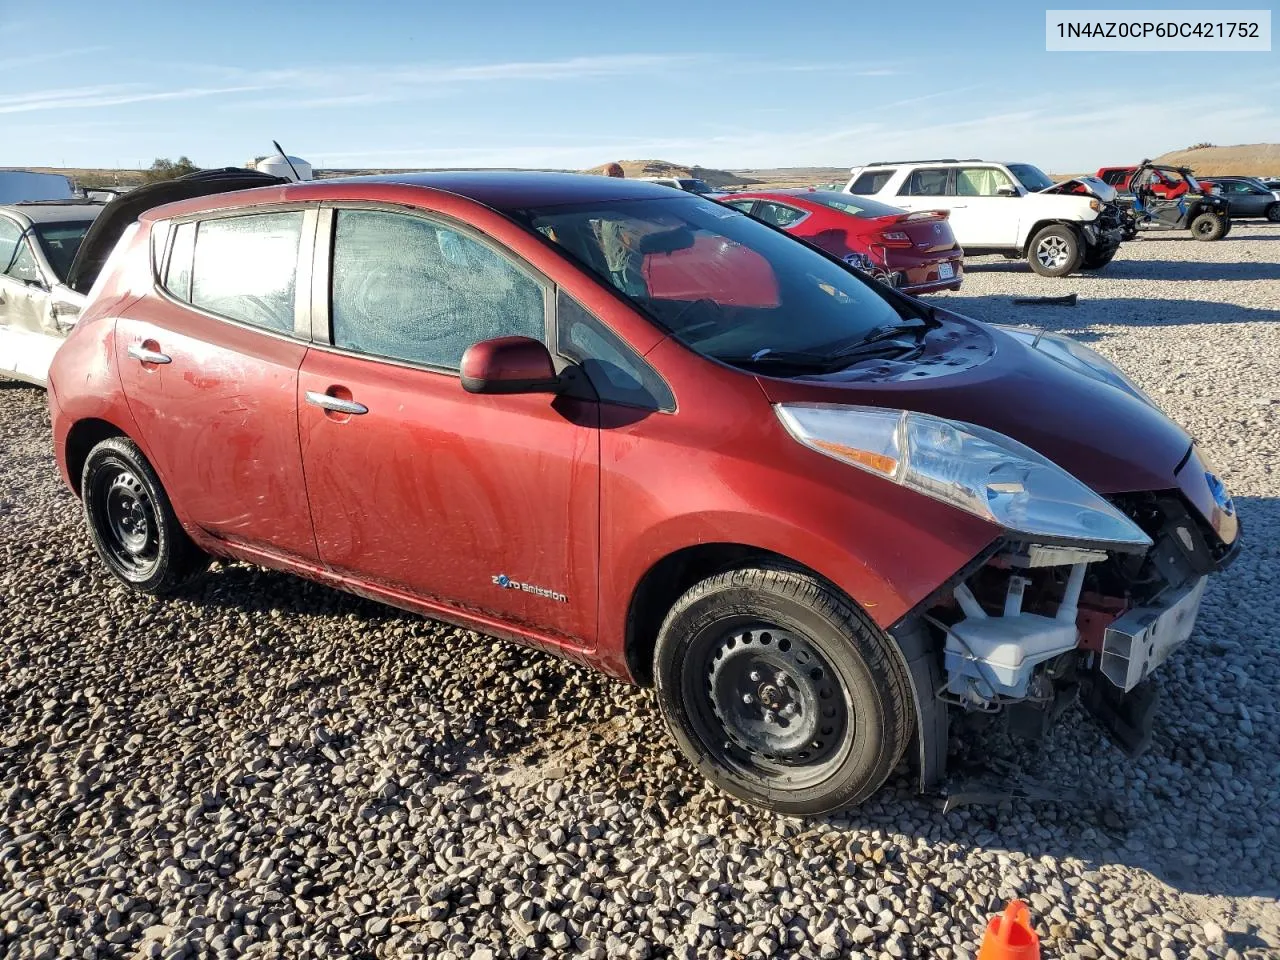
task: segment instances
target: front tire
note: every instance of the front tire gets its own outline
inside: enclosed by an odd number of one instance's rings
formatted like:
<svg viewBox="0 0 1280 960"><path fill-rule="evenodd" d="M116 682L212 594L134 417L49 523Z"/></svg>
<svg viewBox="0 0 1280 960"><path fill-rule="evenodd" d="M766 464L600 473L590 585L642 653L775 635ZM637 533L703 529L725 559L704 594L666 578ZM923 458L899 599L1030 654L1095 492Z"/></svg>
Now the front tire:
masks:
<svg viewBox="0 0 1280 960"><path fill-rule="evenodd" d="M1082 269L1089 270L1096 270L1107 266L1114 258L1119 248L1118 246L1106 248L1092 247L1086 252L1082 262Z"/></svg>
<svg viewBox="0 0 1280 960"><path fill-rule="evenodd" d="M1078 270L1083 259L1084 253L1078 234L1070 226L1054 224L1043 228L1035 234L1028 248L1027 259L1033 271L1043 276L1055 278L1064 277Z"/></svg>
<svg viewBox="0 0 1280 960"><path fill-rule="evenodd" d="M187 584L206 569L210 558L192 542L178 521L157 475L136 444L124 437L112 437L96 445L86 458L81 477L81 494L90 536L97 553L114 576L135 590L155 595L170 594Z"/></svg>
<svg viewBox="0 0 1280 960"><path fill-rule="evenodd" d="M1200 241L1215 241L1223 238L1227 234L1228 224L1226 218L1211 212L1198 214L1191 222L1190 229L1194 238Z"/></svg>
<svg viewBox="0 0 1280 960"><path fill-rule="evenodd" d="M704 776L732 795L778 813L816 816L862 803L880 787L903 755L913 726L909 680L893 641L846 598L812 574L784 568L754 567L721 573L696 584L673 605L661 627L655 653L655 675L660 709L681 750Z"/></svg>
<svg viewBox="0 0 1280 960"><path fill-rule="evenodd" d="M1280 222L1280 202L1276 202L1267 207L1265 211L1265 215L1267 220L1274 223Z"/></svg>

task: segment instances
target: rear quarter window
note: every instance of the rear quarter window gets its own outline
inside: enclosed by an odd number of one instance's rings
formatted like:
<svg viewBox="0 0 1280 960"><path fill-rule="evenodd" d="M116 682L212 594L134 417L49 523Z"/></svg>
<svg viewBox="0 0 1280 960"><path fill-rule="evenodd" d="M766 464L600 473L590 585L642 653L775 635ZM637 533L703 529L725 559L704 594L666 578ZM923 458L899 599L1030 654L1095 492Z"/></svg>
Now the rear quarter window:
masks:
<svg viewBox="0 0 1280 960"><path fill-rule="evenodd" d="M881 169L863 172L854 182L849 192L854 194L867 195L879 193L893 176L896 172L896 169Z"/></svg>

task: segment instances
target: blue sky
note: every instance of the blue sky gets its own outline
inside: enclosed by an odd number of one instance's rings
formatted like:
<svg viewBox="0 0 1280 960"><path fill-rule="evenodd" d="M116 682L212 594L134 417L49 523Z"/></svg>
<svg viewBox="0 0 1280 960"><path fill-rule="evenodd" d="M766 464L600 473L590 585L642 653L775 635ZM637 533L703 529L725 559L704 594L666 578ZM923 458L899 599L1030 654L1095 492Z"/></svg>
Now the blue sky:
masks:
<svg viewBox="0 0 1280 960"><path fill-rule="evenodd" d="M318 166L541 166L579 168L616 159L662 159L720 167L834 165L916 156L986 156L1029 161L1055 172L1077 172L1206 141L1226 144L1280 138L1280 53L1045 53L1044 8L1023 3L738 1L733 3L409 2L306 3L297 14L279 3L102 3L0 1L0 165L134 166L185 154L204 167L237 164L269 150L272 138Z"/></svg>

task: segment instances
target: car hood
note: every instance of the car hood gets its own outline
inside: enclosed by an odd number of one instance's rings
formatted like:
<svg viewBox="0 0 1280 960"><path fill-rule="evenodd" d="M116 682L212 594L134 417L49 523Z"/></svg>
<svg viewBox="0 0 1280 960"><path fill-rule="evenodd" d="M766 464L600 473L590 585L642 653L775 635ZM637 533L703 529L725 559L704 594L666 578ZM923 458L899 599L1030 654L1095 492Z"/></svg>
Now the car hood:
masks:
<svg viewBox="0 0 1280 960"><path fill-rule="evenodd" d="M756 377L770 402L822 402L906 409L986 427L1026 444L1102 494L1171 489L1179 486L1175 474L1191 447L1191 438L1159 410L1123 390L1077 372L1001 329L938 310L943 326L929 334L922 356L909 363L866 361L835 374L791 379Z"/></svg>
<svg viewBox="0 0 1280 960"><path fill-rule="evenodd" d="M1061 182L1037 192L1041 194L1050 195L1062 194L1073 195L1078 195L1082 192L1096 197L1104 203L1111 203L1117 198L1117 191L1113 186L1094 176L1083 176Z"/></svg>

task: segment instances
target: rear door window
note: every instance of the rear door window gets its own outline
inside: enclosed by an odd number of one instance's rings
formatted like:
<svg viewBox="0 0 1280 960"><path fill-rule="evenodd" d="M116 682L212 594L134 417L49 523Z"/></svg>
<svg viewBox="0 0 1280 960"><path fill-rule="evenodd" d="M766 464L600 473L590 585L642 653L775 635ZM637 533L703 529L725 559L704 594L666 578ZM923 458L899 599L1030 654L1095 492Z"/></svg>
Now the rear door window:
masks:
<svg viewBox="0 0 1280 960"><path fill-rule="evenodd" d="M337 210L332 261L331 313L333 345L356 352L456 371L468 346L498 336L522 335L546 342L546 297L541 283L486 243L456 229L415 216L374 210Z"/></svg>
<svg viewBox="0 0 1280 960"><path fill-rule="evenodd" d="M855 194L867 195L879 193L893 176L896 172L896 168L884 169L877 169L873 171L866 171L859 175L849 192Z"/></svg>
<svg viewBox="0 0 1280 960"><path fill-rule="evenodd" d="M298 211L244 215L202 221L197 228L191 274L190 302L194 305L228 318L279 332L292 332L294 323L297 263L304 214Z"/></svg>
<svg viewBox="0 0 1280 960"><path fill-rule="evenodd" d="M950 173L949 168L921 168L912 171L899 191L899 195L908 196L945 196L952 195L949 185Z"/></svg>
<svg viewBox="0 0 1280 960"><path fill-rule="evenodd" d="M765 222L781 228L785 228L795 224L807 216L807 212L785 204L769 201L761 201L754 215L759 219Z"/></svg>

